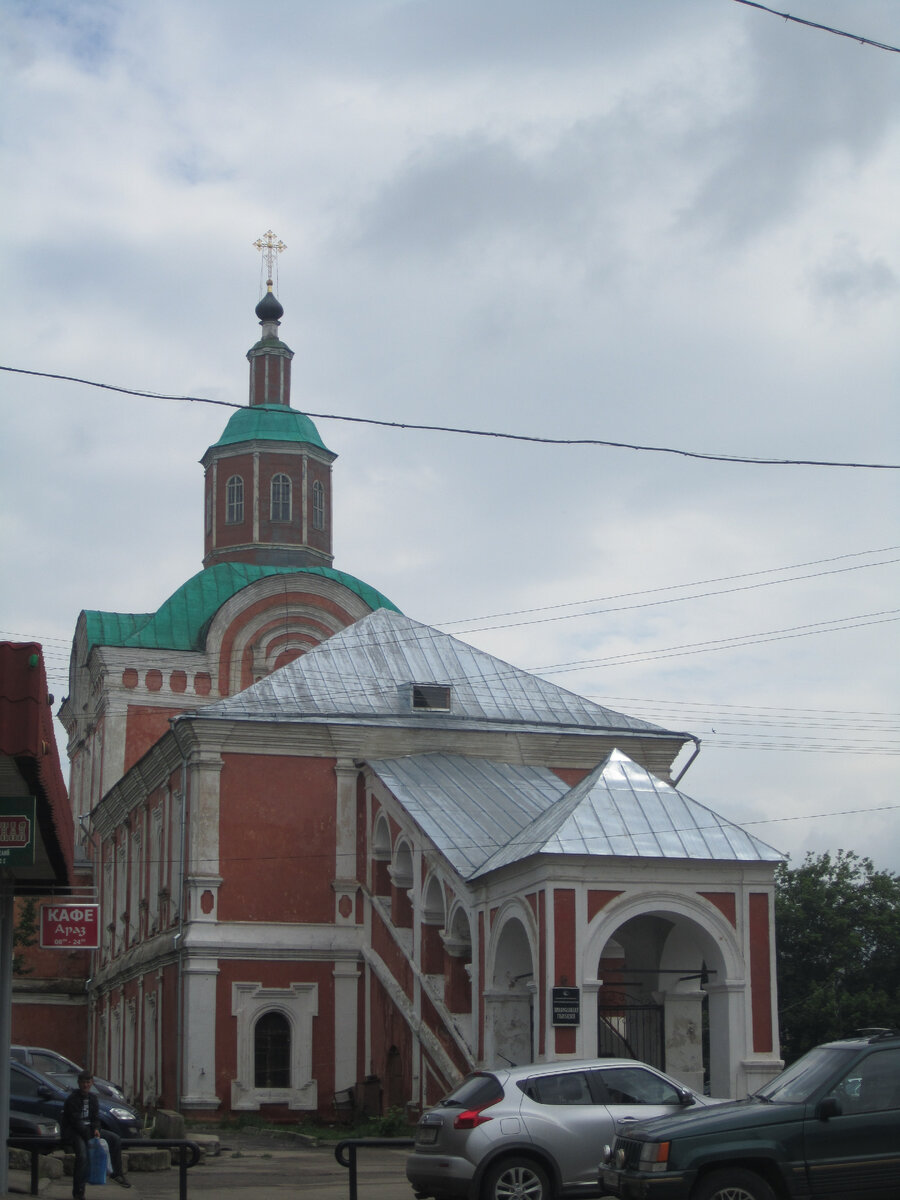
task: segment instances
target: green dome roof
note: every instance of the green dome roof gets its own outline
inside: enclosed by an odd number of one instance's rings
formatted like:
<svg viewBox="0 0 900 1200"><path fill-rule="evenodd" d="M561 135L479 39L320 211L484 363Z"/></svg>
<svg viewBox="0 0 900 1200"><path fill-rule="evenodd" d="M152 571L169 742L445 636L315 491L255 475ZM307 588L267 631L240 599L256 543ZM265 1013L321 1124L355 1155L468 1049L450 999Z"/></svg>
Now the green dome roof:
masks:
<svg viewBox="0 0 900 1200"><path fill-rule="evenodd" d="M85 612L88 646L101 645L179 650L203 650L209 624L221 606L237 592L262 578L274 575L317 575L340 583L356 594L373 610L384 607L399 611L394 604L374 588L353 576L333 568L319 567L280 567L228 562L217 564L200 572L185 583L153 614L119 614L91 610Z"/></svg>
<svg viewBox="0 0 900 1200"><path fill-rule="evenodd" d="M331 453L322 441L312 420L298 411L283 405L258 405L239 408L230 419L216 446L224 446L252 440L265 440L307 443Z"/></svg>

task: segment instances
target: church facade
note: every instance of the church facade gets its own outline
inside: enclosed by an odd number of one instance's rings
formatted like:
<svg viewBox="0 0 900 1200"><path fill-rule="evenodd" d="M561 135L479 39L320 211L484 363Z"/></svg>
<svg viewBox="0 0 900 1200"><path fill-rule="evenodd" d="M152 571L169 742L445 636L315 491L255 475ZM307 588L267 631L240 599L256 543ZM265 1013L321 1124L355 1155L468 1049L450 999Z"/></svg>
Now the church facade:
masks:
<svg viewBox="0 0 900 1200"><path fill-rule="evenodd" d="M774 958L773 874L781 855L680 791L673 763L696 739L604 708L404 616L381 592L332 566L331 453L310 419L290 406L290 350L278 337L282 308L270 290L256 309L263 335L250 352L250 395L205 456L204 568L152 614L81 613L73 642L69 694L60 712L69 734L72 809L89 829L103 936L88 985L93 1068L122 1082L133 1100L212 1116L229 1112L330 1113L349 1096L380 1094L382 1107L422 1108L480 1064L631 1053L717 1095L743 1095L776 1072L779 1064Z"/></svg>

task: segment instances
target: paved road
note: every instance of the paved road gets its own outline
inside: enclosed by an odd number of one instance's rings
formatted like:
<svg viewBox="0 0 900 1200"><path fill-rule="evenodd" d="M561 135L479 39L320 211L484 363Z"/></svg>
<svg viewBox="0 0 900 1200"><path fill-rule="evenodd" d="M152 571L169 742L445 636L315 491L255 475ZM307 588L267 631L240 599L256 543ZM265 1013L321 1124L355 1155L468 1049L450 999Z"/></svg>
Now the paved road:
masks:
<svg viewBox="0 0 900 1200"><path fill-rule="evenodd" d="M293 1139L256 1133L222 1133L220 1153L188 1171L188 1200L288 1200L299 1197L320 1200L349 1200L349 1171L336 1162L332 1145L310 1147ZM413 1200L413 1192L404 1172L407 1149L361 1149L358 1155L357 1200ZM125 1191L110 1181L105 1187L86 1187L87 1200L179 1200L179 1171L175 1168L163 1172L130 1174L132 1189ZM71 1177L50 1182L42 1181L41 1200L71 1200ZM11 1195L20 1200L29 1187L30 1179L25 1172L10 1172Z"/></svg>
<svg viewBox="0 0 900 1200"><path fill-rule="evenodd" d="M324 1200L349 1200L349 1172L336 1162L332 1146L284 1145L284 1140L257 1135L222 1135L222 1152L188 1171L188 1200L287 1200L291 1197L320 1197ZM358 1200L413 1200L413 1192L403 1172L407 1150L378 1149L359 1152L357 1182ZM178 1200L178 1169L168 1171L130 1174L131 1190L124 1191L111 1181L103 1187L86 1187L87 1200ZM42 1200L71 1200L71 1177L51 1182L41 1190ZM29 1180L25 1173L11 1172L11 1192L28 1191Z"/></svg>

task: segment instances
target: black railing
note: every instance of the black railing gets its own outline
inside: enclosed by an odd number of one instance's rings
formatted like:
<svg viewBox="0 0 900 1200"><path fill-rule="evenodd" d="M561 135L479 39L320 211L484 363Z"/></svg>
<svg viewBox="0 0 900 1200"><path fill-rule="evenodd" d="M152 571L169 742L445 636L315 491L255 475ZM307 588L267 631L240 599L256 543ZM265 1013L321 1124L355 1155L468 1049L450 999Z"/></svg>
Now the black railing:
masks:
<svg viewBox="0 0 900 1200"><path fill-rule="evenodd" d="M174 1148L179 1150L179 1200L187 1200L187 1170L199 1161L202 1151L197 1143L184 1139L133 1138L120 1140L123 1150L132 1149L170 1149ZM9 1136L6 1143L10 1147L31 1151L31 1195L39 1195L39 1156L63 1147L60 1139L55 1137L41 1137ZM187 1150L191 1151L190 1161L187 1160Z"/></svg>
<svg viewBox="0 0 900 1200"><path fill-rule="evenodd" d="M335 1159L338 1163L349 1170L349 1200L358 1200L357 1193L357 1148L411 1148L415 1144L413 1138L395 1137L362 1137L341 1140L335 1147L334 1152Z"/></svg>

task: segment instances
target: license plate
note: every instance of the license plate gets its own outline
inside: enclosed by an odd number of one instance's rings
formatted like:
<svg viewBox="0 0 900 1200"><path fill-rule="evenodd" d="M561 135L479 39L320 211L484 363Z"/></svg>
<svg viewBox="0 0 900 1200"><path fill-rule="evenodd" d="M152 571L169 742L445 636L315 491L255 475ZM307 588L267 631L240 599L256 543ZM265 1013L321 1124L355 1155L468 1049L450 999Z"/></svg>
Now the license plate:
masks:
<svg viewBox="0 0 900 1200"><path fill-rule="evenodd" d="M603 1172L603 1186L607 1193L614 1195L619 1195L617 1186L618 1180L618 1172L606 1168Z"/></svg>
<svg viewBox="0 0 900 1200"><path fill-rule="evenodd" d="M429 1126L422 1126L417 1130L416 1143L427 1145L436 1143L439 1129L438 1125L431 1125Z"/></svg>

